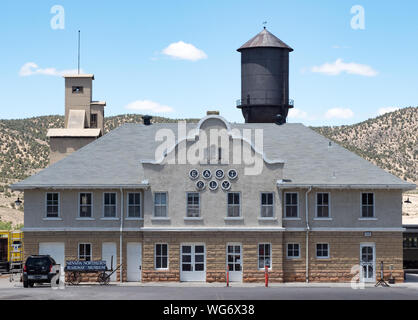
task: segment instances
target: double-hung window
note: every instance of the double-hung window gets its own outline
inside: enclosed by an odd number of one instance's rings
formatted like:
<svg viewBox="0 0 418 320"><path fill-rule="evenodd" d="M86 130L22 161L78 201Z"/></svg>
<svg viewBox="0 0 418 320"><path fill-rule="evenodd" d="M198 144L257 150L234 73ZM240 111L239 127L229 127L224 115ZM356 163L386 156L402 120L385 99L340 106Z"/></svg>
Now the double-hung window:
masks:
<svg viewBox="0 0 418 320"><path fill-rule="evenodd" d="M316 206L317 218L330 218L330 206L329 208L330 201L330 197L329 193L317 193L317 199Z"/></svg>
<svg viewBox="0 0 418 320"><path fill-rule="evenodd" d="M228 210L227 214L229 218L230 217L235 218L240 217L240 193L228 193L228 200L227 198L228 204Z"/></svg>
<svg viewBox="0 0 418 320"><path fill-rule="evenodd" d="M46 218L59 218L59 193L47 193L46 196Z"/></svg>
<svg viewBox="0 0 418 320"><path fill-rule="evenodd" d="M196 218L200 216L200 193L187 193L187 217Z"/></svg>
<svg viewBox="0 0 418 320"><path fill-rule="evenodd" d="M128 193L128 204L127 208L128 212L128 218L141 218L141 194L139 193Z"/></svg>
<svg viewBox="0 0 418 320"><path fill-rule="evenodd" d="M262 193L261 196L261 217L264 218L272 218L274 214L273 207L274 198L274 194L272 193Z"/></svg>
<svg viewBox="0 0 418 320"><path fill-rule="evenodd" d="M92 193L80 193L79 196L79 217L82 218L91 218L92 216Z"/></svg>
<svg viewBox="0 0 418 320"><path fill-rule="evenodd" d="M116 216L116 193L104 193L104 218L115 218Z"/></svg>
<svg viewBox="0 0 418 320"><path fill-rule="evenodd" d="M285 218L297 218L299 217L298 212L298 193L285 193Z"/></svg>
<svg viewBox="0 0 418 320"><path fill-rule="evenodd" d="M265 267L271 268L271 244L263 243L265 244L259 244L258 253L259 269L265 269Z"/></svg>
<svg viewBox="0 0 418 320"><path fill-rule="evenodd" d="M374 194L372 193L362 193L362 218L373 218L375 217L374 210Z"/></svg>
<svg viewBox="0 0 418 320"><path fill-rule="evenodd" d="M160 269L168 269L168 244L156 244L155 247L155 267L157 270Z"/></svg>
<svg viewBox="0 0 418 320"><path fill-rule="evenodd" d="M91 261L92 259L92 251L91 244L89 243L81 243L79 244L78 255L78 259L82 261Z"/></svg>
<svg viewBox="0 0 418 320"><path fill-rule="evenodd" d="M159 192L154 194L154 216L158 218L161 217L167 217L167 193L163 192Z"/></svg>

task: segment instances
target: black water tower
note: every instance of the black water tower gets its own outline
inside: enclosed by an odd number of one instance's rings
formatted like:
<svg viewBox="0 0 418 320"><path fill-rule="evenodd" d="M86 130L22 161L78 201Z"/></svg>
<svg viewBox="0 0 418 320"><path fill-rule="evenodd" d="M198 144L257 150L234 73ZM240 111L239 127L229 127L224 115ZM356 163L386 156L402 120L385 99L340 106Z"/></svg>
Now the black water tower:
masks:
<svg viewBox="0 0 418 320"><path fill-rule="evenodd" d="M289 99L289 53L294 50L264 28L265 29L242 46L237 51L241 53L241 99L237 103L237 107L241 109L246 123L277 123L278 114L281 116L282 122L286 122L289 109L293 107L293 101Z"/></svg>

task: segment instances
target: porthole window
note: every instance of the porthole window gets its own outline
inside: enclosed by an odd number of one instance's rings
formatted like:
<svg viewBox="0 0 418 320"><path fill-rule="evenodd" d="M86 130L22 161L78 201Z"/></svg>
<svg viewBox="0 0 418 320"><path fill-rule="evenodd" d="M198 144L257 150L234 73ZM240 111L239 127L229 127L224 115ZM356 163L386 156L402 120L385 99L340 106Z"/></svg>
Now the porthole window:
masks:
<svg viewBox="0 0 418 320"><path fill-rule="evenodd" d="M205 182L200 180L201 181L196 182L196 188L201 191L205 189L206 185Z"/></svg>
<svg viewBox="0 0 418 320"><path fill-rule="evenodd" d="M234 180L238 177L238 174L236 170L234 169L232 169L228 171L228 175L229 179Z"/></svg>
<svg viewBox="0 0 418 320"><path fill-rule="evenodd" d="M194 180L198 179L199 175L200 175L198 170L194 169L189 172L189 177L193 180Z"/></svg>
<svg viewBox="0 0 418 320"><path fill-rule="evenodd" d="M205 169L207 170L204 170L202 174L203 178L206 178L204 179L208 180L212 178L212 173L209 169Z"/></svg>
<svg viewBox="0 0 418 320"><path fill-rule="evenodd" d="M230 190L231 188L231 183L228 181L226 180L222 182L222 189L226 191Z"/></svg>
<svg viewBox="0 0 418 320"><path fill-rule="evenodd" d="M217 181L214 180L210 182L209 185L209 189L213 191L217 190L219 186Z"/></svg>
<svg viewBox="0 0 418 320"><path fill-rule="evenodd" d="M216 169L215 175L218 180L220 180L224 178L225 176L224 171L222 169L218 169L217 171Z"/></svg>

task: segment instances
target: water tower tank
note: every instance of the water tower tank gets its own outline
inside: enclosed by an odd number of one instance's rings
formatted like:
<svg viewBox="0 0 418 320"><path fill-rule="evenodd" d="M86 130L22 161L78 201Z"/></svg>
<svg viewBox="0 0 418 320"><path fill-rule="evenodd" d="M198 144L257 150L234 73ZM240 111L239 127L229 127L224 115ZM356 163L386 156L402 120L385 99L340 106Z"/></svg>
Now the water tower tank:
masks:
<svg viewBox="0 0 418 320"><path fill-rule="evenodd" d="M294 50L264 28L265 29L238 49L241 54L241 100L238 100L237 107L241 109L246 123L271 123L276 122L278 114L286 121L289 109L293 107L293 101L289 99L289 53Z"/></svg>

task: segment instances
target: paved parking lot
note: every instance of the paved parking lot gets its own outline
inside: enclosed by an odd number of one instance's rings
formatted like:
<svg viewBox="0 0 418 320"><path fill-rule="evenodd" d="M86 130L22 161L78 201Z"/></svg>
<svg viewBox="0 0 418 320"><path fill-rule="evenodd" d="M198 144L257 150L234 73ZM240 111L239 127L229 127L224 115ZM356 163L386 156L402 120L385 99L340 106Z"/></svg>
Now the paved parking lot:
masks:
<svg viewBox="0 0 418 320"><path fill-rule="evenodd" d="M6 277L0 280L0 300L79 300L296 300L300 299L309 300L409 300L418 300L418 283L415 278L404 284L398 284L388 288L368 286L363 290L353 290L349 284L275 284L268 288L264 288L261 284L234 284L228 288L221 284L182 284L176 283L164 284L160 283L141 285L125 284L127 285L112 284L104 287L96 284L87 284L79 286L67 286L62 290L54 290L47 286L38 286L26 289L19 283L10 283Z"/></svg>

